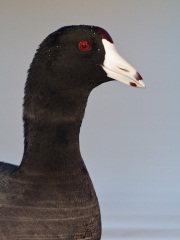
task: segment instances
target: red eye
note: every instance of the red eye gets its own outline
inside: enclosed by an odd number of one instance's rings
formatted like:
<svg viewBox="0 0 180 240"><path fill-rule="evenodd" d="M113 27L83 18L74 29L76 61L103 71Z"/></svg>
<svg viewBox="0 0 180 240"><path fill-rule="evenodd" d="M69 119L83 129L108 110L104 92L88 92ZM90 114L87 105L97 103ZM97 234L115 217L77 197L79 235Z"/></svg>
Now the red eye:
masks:
<svg viewBox="0 0 180 240"><path fill-rule="evenodd" d="M79 42L78 47L81 51L86 51L90 49L90 44L89 46L88 42L84 41L80 41L82 42Z"/></svg>

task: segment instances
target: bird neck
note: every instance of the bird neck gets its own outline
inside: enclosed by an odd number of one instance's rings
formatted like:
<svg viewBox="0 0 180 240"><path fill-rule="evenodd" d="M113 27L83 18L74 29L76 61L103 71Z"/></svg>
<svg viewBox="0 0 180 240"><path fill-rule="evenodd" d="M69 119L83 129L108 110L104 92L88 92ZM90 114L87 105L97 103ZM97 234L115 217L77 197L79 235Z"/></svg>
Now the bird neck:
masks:
<svg viewBox="0 0 180 240"><path fill-rule="evenodd" d="M25 143L23 159L18 170L14 172L16 174L13 175L18 183L22 183L22 188L26 189L28 194L29 194L27 198L30 204L36 199L36 205L40 206L43 201L43 207L47 207L51 206L56 207L60 205L70 208L76 206L93 206L95 212L100 220L99 205L94 188L80 153L79 144L79 134L81 125L85 110L87 100L89 93L84 91L77 91L72 89L67 91L63 91L62 94L52 93L49 88L49 91L34 95L28 90L25 95L24 104L24 123Z"/></svg>
<svg viewBox="0 0 180 240"><path fill-rule="evenodd" d="M49 89L45 89L40 92L36 91L36 94L26 90L24 102L24 112L23 116L24 120L24 133L25 141L24 154L20 169L24 171L37 172L43 174L58 174L66 172L66 173L71 175L71 172L78 172L85 168L80 152L79 145L79 137L80 129L85 110L86 105L89 92L73 89L69 89L60 93Z"/></svg>

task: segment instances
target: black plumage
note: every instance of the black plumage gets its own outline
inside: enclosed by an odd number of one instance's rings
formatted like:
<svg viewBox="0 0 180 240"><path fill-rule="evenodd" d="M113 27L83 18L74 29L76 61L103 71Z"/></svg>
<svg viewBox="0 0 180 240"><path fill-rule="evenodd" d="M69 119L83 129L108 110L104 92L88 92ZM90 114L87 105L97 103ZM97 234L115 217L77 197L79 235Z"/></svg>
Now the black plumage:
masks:
<svg viewBox="0 0 180 240"><path fill-rule="evenodd" d="M87 26L81 25L64 27L51 34L42 42L37 51L30 67L25 88L25 93L23 109L24 131L24 152L21 164L17 166L1 162L0 165L0 239L78 239L87 239L96 240L100 239L101 233L101 221L98 201L90 178L80 153L79 146L79 133L88 97L92 89L104 82L114 80L106 76L106 72L102 67L105 57L105 49L102 42L102 37L108 41L108 35L106 31L97 27Z"/></svg>

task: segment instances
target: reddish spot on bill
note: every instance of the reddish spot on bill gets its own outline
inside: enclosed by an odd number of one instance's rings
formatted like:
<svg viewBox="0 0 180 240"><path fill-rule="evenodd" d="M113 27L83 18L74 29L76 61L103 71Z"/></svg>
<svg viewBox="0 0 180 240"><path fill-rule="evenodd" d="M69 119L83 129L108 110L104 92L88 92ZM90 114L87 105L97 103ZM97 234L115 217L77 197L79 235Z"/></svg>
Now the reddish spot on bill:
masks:
<svg viewBox="0 0 180 240"><path fill-rule="evenodd" d="M143 79L142 78L141 75L137 72L136 73L134 76L138 82L139 81Z"/></svg>
<svg viewBox="0 0 180 240"><path fill-rule="evenodd" d="M130 85L133 87L137 87L137 84L132 82L130 82Z"/></svg>

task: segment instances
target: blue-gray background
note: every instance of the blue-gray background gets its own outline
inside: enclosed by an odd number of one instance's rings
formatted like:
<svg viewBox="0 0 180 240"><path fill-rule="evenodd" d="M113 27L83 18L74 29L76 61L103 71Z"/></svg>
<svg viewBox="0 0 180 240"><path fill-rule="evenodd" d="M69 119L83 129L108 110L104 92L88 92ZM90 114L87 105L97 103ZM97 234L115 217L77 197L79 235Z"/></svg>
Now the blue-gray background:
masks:
<svg viewBox="0 0 180 240"><path fill-rule="evenodd" d="M180 156L179 152L180 138L180 67L179 63L180 53L180 0L138 0L84 1L31 0L26 1L22 0L0 0L0 160L17 164L21 161L23 150L23 134L22 113L23 91L28 69L36 49L42 40L50 33L64 25L81 24L99 25L107 30L111 35L120 54L132 65L138 70L143 77L147 87L145 90L133 88L114 81L100 86L91 93L88 103L80 137L82 155L93 181L101 205L104 228L112 228L115 221L118 229L122 227L123 222L112 219L112 227L110 219L111 214L128 215L146 215L151 214L180 216ZM176 230L180 224L180 218L175 222L169 220L168 226ZM132 221L132 229L136 228Z"/></svg>

